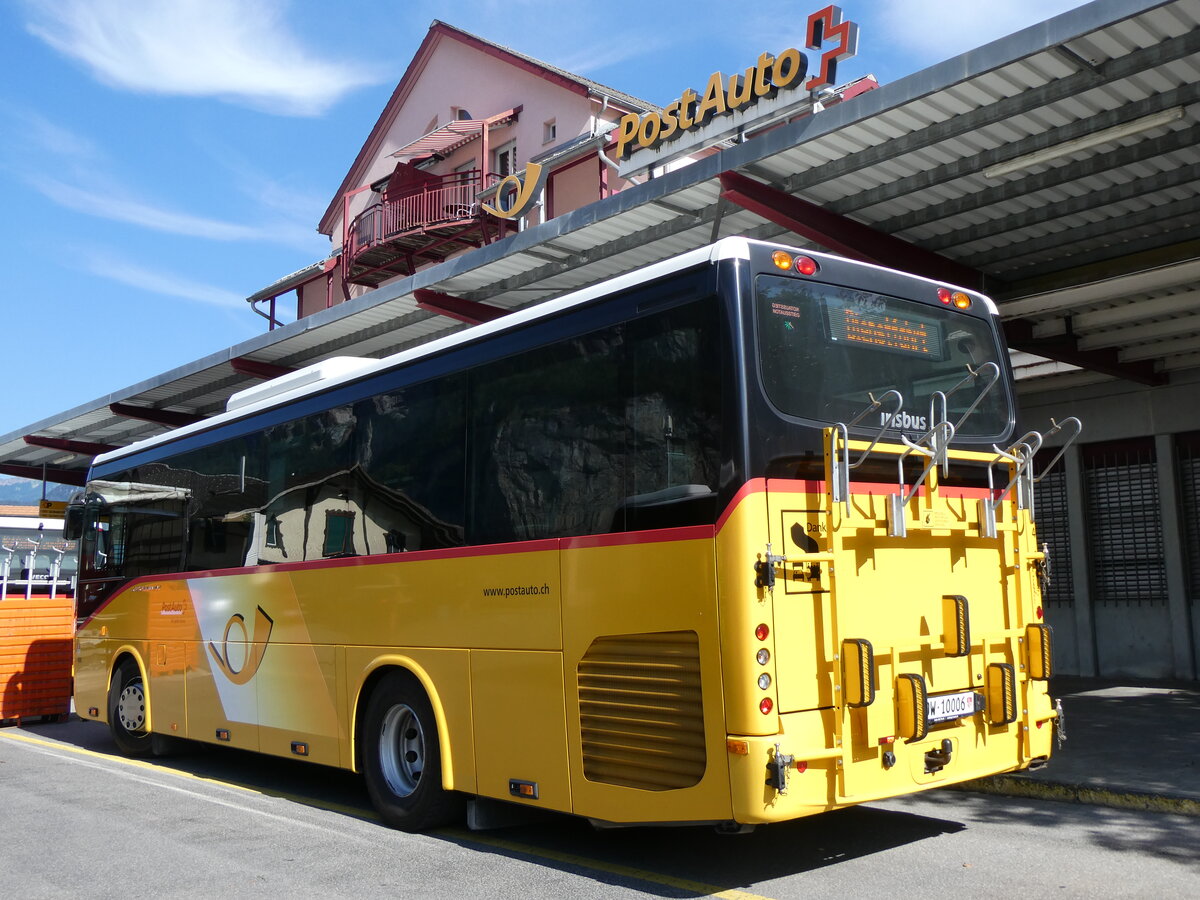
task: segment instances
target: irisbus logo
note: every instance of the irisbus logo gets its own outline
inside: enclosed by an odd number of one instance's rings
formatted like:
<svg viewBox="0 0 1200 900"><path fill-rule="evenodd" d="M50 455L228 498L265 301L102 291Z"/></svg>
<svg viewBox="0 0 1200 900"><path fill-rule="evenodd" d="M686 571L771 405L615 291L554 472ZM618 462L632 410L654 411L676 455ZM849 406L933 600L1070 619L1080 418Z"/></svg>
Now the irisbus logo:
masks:
<svg viewBox="0 0 1200 900"><path fill-rule="evenodd" d="M220 649L210 641L208 645L209 651L218 667L233 684L240 685L246 684L257 672L262 662L273 627L273 619L259 606L256 610L252 639L246 626L245 619L241 614L233 614L226 624ZM230 653L231 638L235 647L234 654ZM238 648L245 648L241 653Z"/></svg>
<svg viewBox="0 0 1200 900"><path fill-rule="evenodd" d="M928 428L926 416L909 414L906 410L895 413L881 413L880 427L888 427L898 430L915 430L924 431Z"/></svg>

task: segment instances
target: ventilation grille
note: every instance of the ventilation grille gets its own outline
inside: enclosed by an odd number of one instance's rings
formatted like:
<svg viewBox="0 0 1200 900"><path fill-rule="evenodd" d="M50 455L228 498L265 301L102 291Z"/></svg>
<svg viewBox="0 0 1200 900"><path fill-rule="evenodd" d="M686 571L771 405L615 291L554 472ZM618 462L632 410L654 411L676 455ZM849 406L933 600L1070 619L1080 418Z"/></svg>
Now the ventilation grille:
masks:
<svg viewBox="0 0 1200 900"><path fill-rule="evenodd" d="M578 676L584 775L591 781L657 791L685 788L700 782L706 766L698 635L689 631L609 636L596 639L580 662Z"/></svg>

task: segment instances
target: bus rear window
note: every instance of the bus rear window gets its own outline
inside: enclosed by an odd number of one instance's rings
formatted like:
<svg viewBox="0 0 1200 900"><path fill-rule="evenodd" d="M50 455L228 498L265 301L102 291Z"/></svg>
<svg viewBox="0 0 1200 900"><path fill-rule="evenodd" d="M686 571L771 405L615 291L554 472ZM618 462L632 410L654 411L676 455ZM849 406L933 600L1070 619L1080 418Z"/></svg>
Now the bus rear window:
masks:
<svg viewBox="0 0 1200 900"><path fill-rule="evenodd" d="M904 431L915 434L928 428L931 397L937 391L948 392L968 374L968 366L976 369L988 361L1000 364L1000 349L989 321L949 309L871 292L763 274L756 279L756 306L759 371L764 392L774 407L786 416L826 423L850 420L875 398L894 388L904 397ZM998 383L963 425L959 434L982 439L1003 435L1010 421L1010 400L1003 385ZM948 414L953 422L973 403L986 380L968 384L949 397ZM879 427L882 419L863 423L865 427Z"/></svg>

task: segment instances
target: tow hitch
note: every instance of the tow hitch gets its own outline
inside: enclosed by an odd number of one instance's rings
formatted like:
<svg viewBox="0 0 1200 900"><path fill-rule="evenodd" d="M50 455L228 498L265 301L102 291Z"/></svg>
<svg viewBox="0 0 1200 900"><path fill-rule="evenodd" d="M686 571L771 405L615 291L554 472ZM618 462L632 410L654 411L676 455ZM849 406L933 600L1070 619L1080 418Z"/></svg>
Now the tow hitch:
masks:
<svg viewBox="0 0 1200 900"><path fill-rule="evenodd" d="M794 756L789 754L781 754L780 745L776 743L774 756L767 762L768 777L765 783L781 794L787 794L787 772L794 762Z"/></svg>
<svg viewBox="0 0 1200 900"><path fill-rule="evenodd" d="M950 763L952 755L953 746L951 740L947 738L942 740L940 749L927 752L924 755L925 767L925 774L931 774L936 773Z"/></svg>

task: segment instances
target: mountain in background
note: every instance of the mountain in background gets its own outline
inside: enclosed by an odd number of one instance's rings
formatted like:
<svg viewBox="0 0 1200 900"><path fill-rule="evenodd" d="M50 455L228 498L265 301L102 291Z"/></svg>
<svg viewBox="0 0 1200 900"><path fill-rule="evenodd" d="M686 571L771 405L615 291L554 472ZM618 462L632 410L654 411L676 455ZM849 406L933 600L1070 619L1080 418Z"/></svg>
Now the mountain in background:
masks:
<svg viewBox="0 0 1200 900"><path fill-rule="evenodd" d="M41 482L26 479L0 476L0 505L19 505L36 506L43 496ZM79 488L70 485L46 484L46 499L62 501L68 500Z"/></svg>

